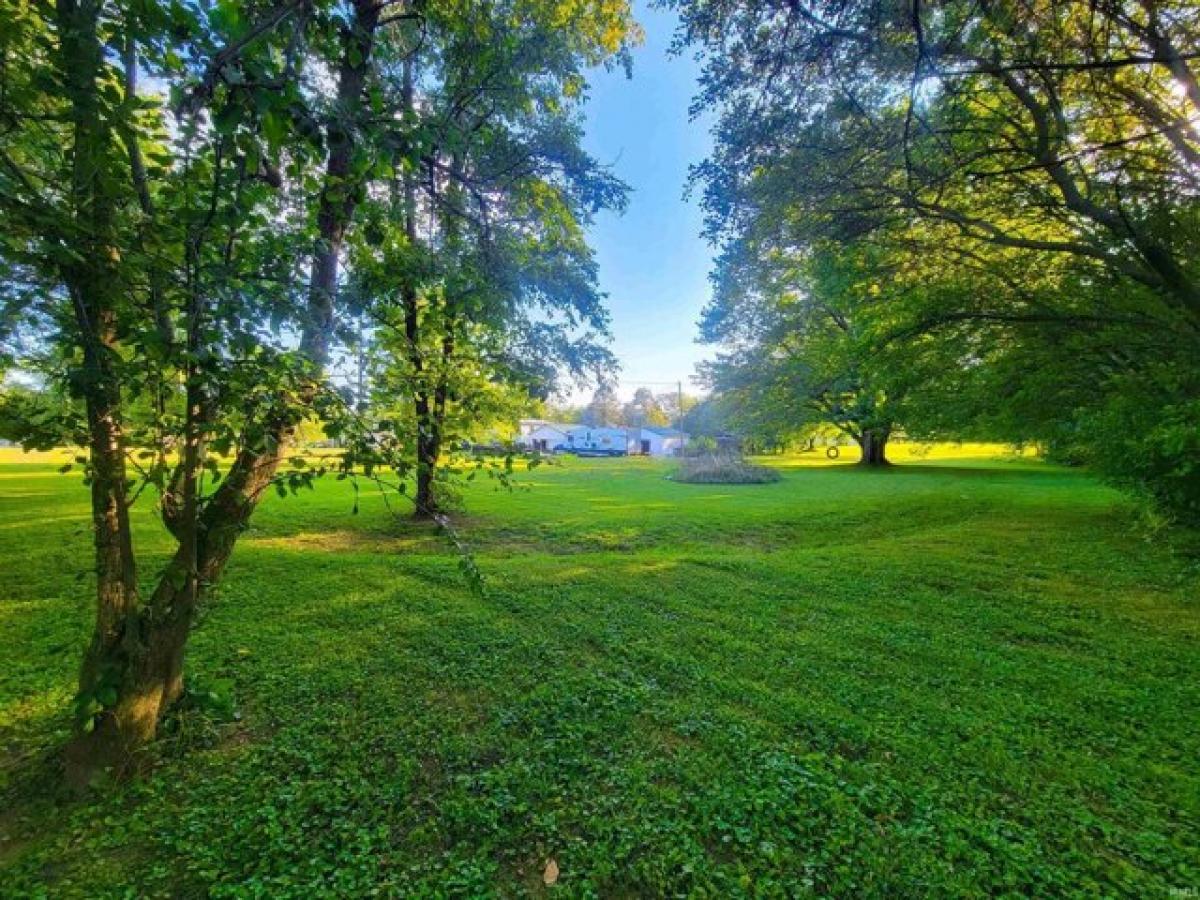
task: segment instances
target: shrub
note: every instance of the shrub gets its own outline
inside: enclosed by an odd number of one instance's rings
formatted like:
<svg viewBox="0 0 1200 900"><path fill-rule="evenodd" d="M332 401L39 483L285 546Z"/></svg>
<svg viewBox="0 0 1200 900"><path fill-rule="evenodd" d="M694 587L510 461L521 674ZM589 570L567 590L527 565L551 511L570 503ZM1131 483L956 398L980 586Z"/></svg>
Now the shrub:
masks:
<svg viewBox="0 0 1200 900"><path fill-rule="evenodd" d="M778 482L781 476L775 469L751 464L737 456L717 456L713 455L685 459L679 466L673 476L675 481L697 484L757 484Z"/></svg>
<svg viewBox="0 0 1200 900"><path fill-rule="evenodd" d="M718 443L714 438L702 435L700 436L695 436L689 439L685 448L684 455L688 457L698 457L716 454L719 448Z"/></svg>
<svg viewBox="0 0 1200 900"><path fill-rule="evenodd" d="M1187 524L1200 524L1200 383L1193 377L1160 377L1155 383L1136 382L1131 378L1120 384L1104 406L1081 417L1076 445L1077 454L1106 480L1150 500L1161 514Z"/></svg>

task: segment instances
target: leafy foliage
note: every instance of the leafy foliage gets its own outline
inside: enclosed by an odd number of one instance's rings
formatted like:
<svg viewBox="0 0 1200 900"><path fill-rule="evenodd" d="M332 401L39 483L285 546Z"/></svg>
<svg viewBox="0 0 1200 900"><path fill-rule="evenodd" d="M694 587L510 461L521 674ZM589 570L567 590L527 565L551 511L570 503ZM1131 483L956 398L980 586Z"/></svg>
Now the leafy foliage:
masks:
<svg viewBox="0 0 1200 900"><path fill-rule="evenodd" d="M1186 443L1163 433L1200 428L1193 416L1200 328L1200 235L1196 170L1200 92L1189 51L1200 35L1194 9L1156 3L912 4L698 0L676 3L684 19L680 39L705 51L706 68L697 105L719 111L715 153L694 172L707 209L709 234L726 248L716 284L736 328L756 321L753 311L729 299L747 273L752 287L793 268L766 308L781 318L788 290L821 304L830 294L811 281L811 272L856 260L866 271L834 294L853 307L858 341L839 368L859 380L869 368L873 395L902 401L901 423L912 433L978 435L1052 444L1186 516L1195 511L1176 474L1188 469ZM796 370L783 378L802 397L827 358L827 345L793 322L788 333L804 335ZM776 372L747 373L767 386ZM1155 411L1136 421L1127 413L1135 408ZM774 370L778 358L748 360Z"/></svg>
<svg viewBox="0 0 1200 900"><path fill-rule="evenodd" d="M29 4L4 0L0 44L0 170L1 362L41 376L46 401L5 400L5 429L35 447L69 435L82 442L95 531L96 629L83 663L76 706L89 711L68 751L71 777L84 784L106 768L128 772L164 710L181 694L184 647L202 598L217 582L263 496L293 494L330 470L369 478L389 468L401 480L414 463L373 441L371 430L325 380L350 309L340 298L347 248L380 221L377 192L392 181L433 173L451 159L452 195L462 198L496 191L496 172L515 174L508 219L496 229L508 280L524 279L519 297L550 305L570 294L569 313L595 326L604 322L581 224L584 212L620 204L623 189L581 153L574 110L584 91L586 67L621 60L635 32L626 2L566 3L514 0L492 4L221 2ZM159 513L177 548L147 593L139 578L129 510L146 486L157 494ZM288 452L302 424L322 418L351 445L336 463L314 467ZM442 259L442 271L469 282L488 253L471 242ZM510 294L474 323L519 333L517 305ZM413 63L422 53L438 77L412 82ZM557 265L545 264L529 244L551 244ZM409 240L405 263L420 265Z"/></svg>
<svg viewBox="0 0 1200 900"><path fill-rule="evenodd" d="M592 256L583 232L596 210L624 206L624 186L581 150L580 94L570 88L589 58L572 51L580 39L551 17L512 18L505 7L484 4L468 8L427 33L390 78L384 73L381 90L425 138L419 158L390 168L371 182L361 213L365 224L352 243L352 301L372 328L370 374L375 408L399 442L407 444L419 478L415 502L418 514L431 514L441 505L432 488L436 477L444 477L446 451L501 419L512 419L524 399L548 396L564 373L578 378L612 366L611 356L599 343L608 330Z"/></svg>
<svg viewBox="0 0 1200 900"><path fill-rule="evenodd" d="M900 427L905 390L872 346L870 306L877 291L864 281L874 272L868 261L830 247L818 255L799 258L769 241L747 237L730 247L720 260L714 279L717 288L701 322L702 338L725 348L715 361L701 366L705 379L731 411L728 425L748 438L772 445L780 445L830 426L877 452L881 463L888 436ZM760 219L755 229L770 227Z"/></svg>

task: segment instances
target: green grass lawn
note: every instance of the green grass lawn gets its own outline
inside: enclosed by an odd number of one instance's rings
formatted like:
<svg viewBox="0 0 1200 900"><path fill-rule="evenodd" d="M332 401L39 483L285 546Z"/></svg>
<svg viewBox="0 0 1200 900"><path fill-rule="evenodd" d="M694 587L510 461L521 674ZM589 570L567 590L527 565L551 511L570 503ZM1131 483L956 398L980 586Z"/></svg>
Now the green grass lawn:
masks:
<svg viewBox="0 0 1200 900"><path fill-rule="evenodd" d="M577 460L531 472L514 494L473 486L460 522L489 584L484 599L465 589L456 555L428 528L398 523L368 491L356 517L348 484L328 481L300 497L266 502L190 642L189 675L219 691L231 685L241 718L223 725L194 710L171 721L152 774L77 801L58 789L54 750L65 738L75 671L90 619L88 506L78 478L9 453L0 473L0 893L11 896L597 895L918 896L1049 895L1193 896L1200 887L1200 587L1193 533L1145 536L1123 498L1080 474L1028 461L939 458L880 472L785 462L782 483L734 487L673 484L663 464L637 460ZM136 516L149 581L167 548L147 503ZM555 888L542 885L543 866L553 857L562 872Z"/></svg>

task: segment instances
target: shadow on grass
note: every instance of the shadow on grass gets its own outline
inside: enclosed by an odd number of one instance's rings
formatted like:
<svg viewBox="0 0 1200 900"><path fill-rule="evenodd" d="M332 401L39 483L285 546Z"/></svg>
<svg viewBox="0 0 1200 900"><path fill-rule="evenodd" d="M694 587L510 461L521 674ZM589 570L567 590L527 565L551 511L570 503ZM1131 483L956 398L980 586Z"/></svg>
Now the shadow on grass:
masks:
<svg viewBox="0 0 1200 900"><path fill-rule="evenodd" d="M853 462L809 462L771 459L767 457L762 459L762 463L788 473L836 474L861 476L876 475L884 476L896 474L915 475L960 475L966 477L983 477L1009 476L1018 478L1045 479L1075 478L1088 479L1088 474L1082 470L1052 465L1037 461L1021 460L1007 461L980 459L977 464L951 460L908 460L901 462L892 462L882 466L868 466Z"/></svg>

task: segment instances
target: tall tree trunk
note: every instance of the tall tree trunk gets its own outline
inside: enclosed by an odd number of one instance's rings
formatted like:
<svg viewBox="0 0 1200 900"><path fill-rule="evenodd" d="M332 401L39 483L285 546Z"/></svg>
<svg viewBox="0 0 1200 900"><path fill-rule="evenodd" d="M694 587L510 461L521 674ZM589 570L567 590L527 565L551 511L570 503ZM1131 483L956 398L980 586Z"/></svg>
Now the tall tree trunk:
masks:
<svg viewBox="0 0 1200 900"><path fill-rule="evenodd" d="M410 278L406 278L401 290L405 339L415 386L413 395L416 430L416 489L414 501L414 519L428 519L437 514L438 508L435 486L436 466L441 447L441 424L434 415L435 401L425 380L429 373L421 343L421 320L417 287ZM407 242L413 249L418 245L416 190L413 174L406 168L402 176L402 201L401 214ZM404 61L402 93L402 110L406 117L412 116L414 108L414 75L412 58Z"/></svg>
<svg viewBox="0 0 1200 900"><path fill-rule="evenodd" d="M429 518L441 511L437 496L435 478L444 440L446 408L449 397L448 369L452 362L455 344L454 336L455 318L446 313L443 326L446 330L442 340L437 383L431 399L426 393L419 394L417 406L418 443L417 492L414 515L418 518Z"/></svg>
<svg viewBox="0 0 1200 900"><path fill-rule="evenodd" d="M438 500L435 489L435 479L441 446L440 424L433 415L428 395L420 391L416 397L417 439L416 494L414 504L414 518L421 519L431 518L439 511Z"/></svg>
<svg viewBox="0 0 1200 900"><path fill-rule="evenodd" d="M230 557L239 536L271 483L318 386L319 371L327 363L334 330L334 311L340 255L346 232L356 211L361 187L351 175L354 145L354 124L362 115L362 101L383 6L375 0L354 0L354 19L344 36L337 85L337 115L327 130L326 141L329 151L317 213L318 236L311 266L305 321L301 332L300 349L316 371L299 403L285 402L268 413L263 424L264 437L261 445L241 448L230 470L200 516L197 561L202 590L216 583Z"/></svg>
<svg viewBox="0 0 1200 900"><path fill-rule="evenodd" d="M891 432L885 428L866 428L856 437L861 449L860 465L875 467L880 467L889 465L886 455L886 446Z"/></svg>
<svg viewBox="0 0 1200 900"><path fill-rule="evenodd" d="M132 711L121 709L118 702L127 650L136 639L129 626L138 612L137 578L129 520L119 378L115 368L119 364L116 303L119 284L112 189L108 169L113 146L112 127L102 113L98 86L104 65L104 51L98 35L100 3L63 0L57 3L58 63L70 108L72 139L70 201L79 243L79 259L64 267L63 274L83 352L83 366L78 381L87 412L96 582L96 618L92 636L84 657L79 680L79 731L68 746L67 763L86 755L93 744L109 762L118 754L118 737Z"/></svg>

